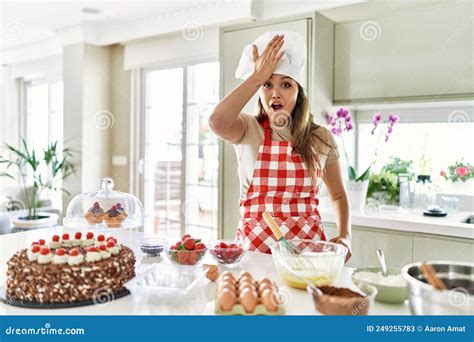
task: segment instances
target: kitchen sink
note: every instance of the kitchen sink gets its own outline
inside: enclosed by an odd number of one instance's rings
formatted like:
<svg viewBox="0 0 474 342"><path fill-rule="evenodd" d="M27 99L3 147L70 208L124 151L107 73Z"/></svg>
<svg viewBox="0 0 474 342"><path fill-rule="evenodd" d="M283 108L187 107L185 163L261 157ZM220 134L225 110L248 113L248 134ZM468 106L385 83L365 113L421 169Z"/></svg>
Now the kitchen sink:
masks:
<svg viewBox="0 0 474 342"><path fill-rule="evenodd" d="M474 215L470 215L460 221L462 223L470 224L474 224Z"/></svg>

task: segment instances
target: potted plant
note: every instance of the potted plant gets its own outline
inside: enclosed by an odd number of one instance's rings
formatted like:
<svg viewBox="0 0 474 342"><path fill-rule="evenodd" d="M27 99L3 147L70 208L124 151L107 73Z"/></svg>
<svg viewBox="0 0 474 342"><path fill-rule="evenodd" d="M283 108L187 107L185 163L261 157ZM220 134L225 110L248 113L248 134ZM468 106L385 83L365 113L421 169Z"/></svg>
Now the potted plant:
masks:
<svg viewBox="0 0 474 342"><path fill-rule="evenodd" d="M22 138L22 146L17 148L5 143L5 148L9 156L5 157L0 156L0 163L6 164L6 171L0 172L0 176L16 179L10 171L11 167L17 167L19 176L18 181L24 202L23 209L27 209L27 215L21 214L11 219L13 226L23 228L39 228L51 226L57 223L58 215L53 213L39 212L40 200L42 192L47 189L55 191L59 190L69 194L69 192L63 188L57 186L58 182L66 179L75 172L75 166L69 161L73 154L72 150L68 148L63 149L60 158L58 154L57 141L49 144L43 152L42 157L37 156L34 150L28 147L26 141Z"/></svg>
<svg viewBox="0 0 474 342"><path fill-rule="evenodd" d="M450 194L455 194L468 195L473 196L474 190L474 166L467 162L463 162L463 158L448 166L447 170L442 170L439 175L447 181L445 188L446 192Z"/></svg>
<svg viewBox="0 0 474 342"><path fill-rule="evenodd" d="M367 197L377 201L379 204L386 204L399 205L400 184L398 178L400 174L409 175L410 180L413 176L413 161L409 160L403 160L398 157L392 156L387 164L383 166L380 172L371 174L369 178L369 183Z"/></svg>
<svg viewBox="0 0 474 342"><path fill-rule="evenodd" d="M332 133L340 138L344 155L346 159L348 170L348 181L346 185L346 189L351 207L359 210L363 210L367 194L370 172L377 159L381 141L387 142L393 131L394 124L400 120L398 116L391 114L388 117L386 122L384 121L380 112L375 113L372 119L373 127L371 134L374 136L377 130L379 132L373 159L368 167L359 175L354 166L350 164L344 140L344 135L349 133L353 128L351 114L346 108L340 108L337 112L331 115L325 115ZM382 123L386 123L386 130L377 129Z"/></svg>

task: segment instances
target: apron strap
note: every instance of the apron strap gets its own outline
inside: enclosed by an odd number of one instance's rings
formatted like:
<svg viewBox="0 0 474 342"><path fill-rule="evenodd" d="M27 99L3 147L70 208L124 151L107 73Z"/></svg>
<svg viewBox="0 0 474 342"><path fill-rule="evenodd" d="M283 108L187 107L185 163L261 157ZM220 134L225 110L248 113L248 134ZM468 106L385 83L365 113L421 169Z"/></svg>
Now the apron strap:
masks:
<svg viewBox="0 0 474 342"><path fill-rule="evenodd" d="M268 143L272 141L272 130L270 126L269 120L267 115L266 114L262 123L263 124L261 124L264 130L265 139L265 143Z"/></svg>

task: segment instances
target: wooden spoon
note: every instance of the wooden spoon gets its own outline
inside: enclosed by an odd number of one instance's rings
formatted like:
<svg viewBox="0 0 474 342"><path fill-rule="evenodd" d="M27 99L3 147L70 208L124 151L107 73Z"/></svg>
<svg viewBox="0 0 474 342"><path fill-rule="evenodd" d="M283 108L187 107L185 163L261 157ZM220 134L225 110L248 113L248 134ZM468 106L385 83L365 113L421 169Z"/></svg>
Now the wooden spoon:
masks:
<svg viewBox="0 0 474 342"><path fill-rule="evenodd" d="M431 285L436 289L439 290L445 290L447 289L445 285L442 280L438 277L435 270L432 265L423 262L420 267L421 270L424 277L428 282Z"/></svg>

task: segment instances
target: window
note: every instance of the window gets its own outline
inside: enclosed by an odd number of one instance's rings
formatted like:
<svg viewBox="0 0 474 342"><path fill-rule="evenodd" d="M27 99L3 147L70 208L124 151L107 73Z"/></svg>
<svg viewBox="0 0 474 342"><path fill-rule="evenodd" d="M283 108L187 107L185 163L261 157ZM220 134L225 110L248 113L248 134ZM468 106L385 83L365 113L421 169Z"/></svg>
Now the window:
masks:
<svg viewBox="0 0 474 342"><path fill-rule="evenodd" d="M382 138L379 149L380 152L374 169L376 173L389 161L390 156L396 156L404 160L412 160L415 174L429 174L435 182L440 179L440 170L446 170L448 166L461 159L472 164L474 163L473 137L474 123L469 119L472 114L472 107L456 107L442 106L438 104L438 107L428 108L395 109L382 112L400 115L400 121L396 124L388 142L384 143ZM358 169L363 170L369 165L373 158L378 135L370 135L373 127L370 119L374 112L362 111L357 113L358 127Z"/></svg>
<svg viewBox="0 0 474 342"><path fill-rule="evenodd" d="M209 62L167 69L151 70L144 72L146 108L144 122L144 203L146 220L145 231L173 238L177 238L186 232L207 239L217 239L217 208L218 140L210 131L207 122L213 108L218 101L219 85L219 62Z"/></svg>
<svg viewBox="0 0 474 342"><path fill-rule="evenodd" d="M466 161L472 163L474 159L472 140L472 135L474 131L474 123L399 123L394 127L394 131L386 145L379 147L382 153L377 160L376 171L388 162L390 156L397 156L404 160L413 160L416 174L429 174L433 177L437 177L442 169L446 169L447 166L462 158ZM360 124L359 129L359 134L360 138L359 149L364 152L359 154L359 162L362 170L370 164L375 149L376 137L371 135L370 132L373 128L373 124Z"/></svg>
<svg viewBox="0 0 474 342"><path fill-rule="evenodd" d="M46 82L30 81L24 83L25 104L23 123L21 129L22 133L21 136L24 137L29 147L35 151L35 154L42 156L44 150L48 144L53 142L58 141L58 150L62 152L63 146L63 85L62 81ZM62 208L62 194L59 190L58 192L49 192L42 194L52 201L52 207L57 208Z"/></svg>

